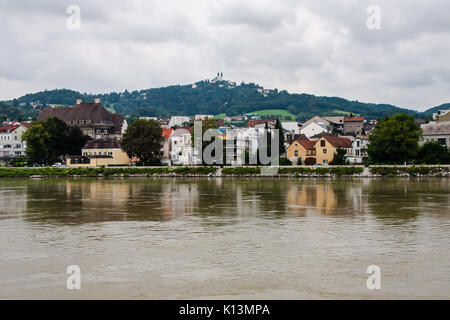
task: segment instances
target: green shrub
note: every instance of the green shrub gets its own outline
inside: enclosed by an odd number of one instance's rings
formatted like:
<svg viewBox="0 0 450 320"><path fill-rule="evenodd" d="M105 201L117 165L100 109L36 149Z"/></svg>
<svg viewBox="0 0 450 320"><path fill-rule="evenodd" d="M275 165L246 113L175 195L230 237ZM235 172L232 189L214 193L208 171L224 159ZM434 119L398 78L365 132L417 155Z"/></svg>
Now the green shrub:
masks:
<svg viewBox="0 0 450 320"><path fill-rule="evenodd" d="M251 175L260 174L261 172L261 168L259 167L228 167L222 169L222 174L225 175Z"/></svg>

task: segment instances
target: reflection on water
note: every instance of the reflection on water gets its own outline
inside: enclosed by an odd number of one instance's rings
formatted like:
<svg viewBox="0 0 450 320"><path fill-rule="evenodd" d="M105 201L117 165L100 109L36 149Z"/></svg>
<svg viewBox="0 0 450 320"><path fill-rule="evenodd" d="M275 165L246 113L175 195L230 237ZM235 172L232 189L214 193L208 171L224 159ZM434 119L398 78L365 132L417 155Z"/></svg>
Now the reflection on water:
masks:
<svg viewBox="0 0 450 320"><path fill-rule="evenodd" d="M0 298L18 297L29 298L203 298L353 298L432 297L450 298L449 286L450 246L449 194L450 184L448 179L235 179L106 179L0 180ZM76 293L65 290L65 266L78 263L84 272L83 290ZM381 265L384 276L384 289L373 293L365 288L365 268L371 264Z"/></svg>

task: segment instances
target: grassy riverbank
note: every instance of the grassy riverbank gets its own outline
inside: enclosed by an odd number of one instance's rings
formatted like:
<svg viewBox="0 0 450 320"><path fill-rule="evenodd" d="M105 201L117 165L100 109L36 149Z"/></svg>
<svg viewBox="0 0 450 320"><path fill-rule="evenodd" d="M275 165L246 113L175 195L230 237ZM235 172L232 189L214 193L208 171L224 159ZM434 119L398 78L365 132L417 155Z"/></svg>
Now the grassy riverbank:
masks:
<svg viewBox="0 0 450 320"><path fill-rule="evenodd" d="M253 177L264 176L260 167L226 167L220 170L218 167L125 167L103 168L82 167L70 168L38 167L40 168L0 168L0 177L135 177L148 177L152 176L171 177L187 177L191 176L200 177L214 176L247 177ZM369 168L348 166L311 167L295 166L289 167L280 167L274 176L283 177L314 177L321 176L326 177L349 176L361 177L404 176L416 177L417 176L433 176L450 177L450 166L374 166Z"/></svg>

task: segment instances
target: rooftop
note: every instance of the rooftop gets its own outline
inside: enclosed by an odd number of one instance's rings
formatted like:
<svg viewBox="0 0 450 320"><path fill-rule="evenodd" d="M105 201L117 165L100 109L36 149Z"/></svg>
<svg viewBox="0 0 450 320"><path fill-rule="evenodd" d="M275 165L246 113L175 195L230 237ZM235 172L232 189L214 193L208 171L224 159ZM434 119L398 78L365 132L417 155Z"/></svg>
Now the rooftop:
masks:
<svg viewBox="0 0 450 320"><path fill-rule="evenodd" d="M364 121L364 117L345 117L344 120L344 122L362 122Z"/></svg>
<svg viewBox="0 0 450 320"><path fill-rule="evenodd" d="M333 136L326 136L322 138L326 139L331 145L332 145L337 148L352 148L352 142L350 139L346 138L337 137Z"/></svg>
<svg viewBox="0 0 450 320"><path fill-rule="evenodd" d="M437 123L430 123L421 125L422 133L424 135L450 135L450 122L439 122Z"/></svg>
<svg viewBox="0 0 450 320"><path fill-rule="evenodd" d="M121 147L119 141L116 139L95 139L97 140L92 140L87 142L84 146L83 149L120 149Z"/></svg>

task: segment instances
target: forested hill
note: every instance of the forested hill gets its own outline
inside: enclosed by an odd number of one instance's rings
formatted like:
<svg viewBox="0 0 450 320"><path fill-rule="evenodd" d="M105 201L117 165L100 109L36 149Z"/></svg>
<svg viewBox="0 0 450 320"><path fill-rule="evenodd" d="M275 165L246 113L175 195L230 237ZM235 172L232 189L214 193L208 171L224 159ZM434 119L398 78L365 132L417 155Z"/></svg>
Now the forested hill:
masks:
<svg viewBox="0 0 450 320"><path fill-rule="evenodd" d="M230 116L271 109L286 110L300 120L304 120L318 114L325 116L332 115L359 114L371 119L402 112L414 114L418 117L425 116L425 114L385 104L371 104L348 100L336 97L322 97L306 94L291 94L286 91L268 90L253 83L237 85L227 81L213 83L209 81L202 81L192 85L179 85L136 91L114 92L106 94L83 94L75 91L64 89L51 90L25 95L8 103L22 110L27 110L45 107L59 105L73 105L78 97L88 101L100 96L103 105L112 111L123 114L129 118L135 118L141 116L149 116L168 117L174 115L217 114L225 114Z"/></svg>

